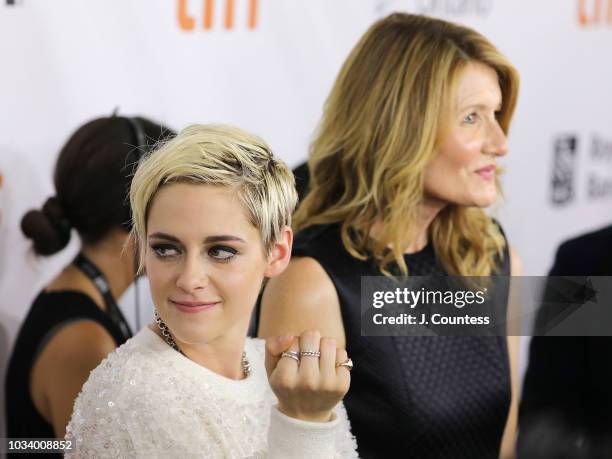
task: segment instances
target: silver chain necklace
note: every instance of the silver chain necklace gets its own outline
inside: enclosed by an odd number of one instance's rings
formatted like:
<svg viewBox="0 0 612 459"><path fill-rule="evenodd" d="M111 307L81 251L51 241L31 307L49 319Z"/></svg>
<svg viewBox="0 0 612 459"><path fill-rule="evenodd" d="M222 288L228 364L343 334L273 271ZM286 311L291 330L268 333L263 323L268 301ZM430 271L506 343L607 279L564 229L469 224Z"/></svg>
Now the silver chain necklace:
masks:
<svg viewBox="0 0 612 459"><path fill-rule="evenodd" d="M183 352L179 347L175 341L169 329L165 323L161 318L155 309L154 314L155 320L167 344L175 350L185 356ZM243 351L241 358L241 362L242 370L244 378L246 378L250 375L251 371L250 363L248 359L245 351Z"/></svg>

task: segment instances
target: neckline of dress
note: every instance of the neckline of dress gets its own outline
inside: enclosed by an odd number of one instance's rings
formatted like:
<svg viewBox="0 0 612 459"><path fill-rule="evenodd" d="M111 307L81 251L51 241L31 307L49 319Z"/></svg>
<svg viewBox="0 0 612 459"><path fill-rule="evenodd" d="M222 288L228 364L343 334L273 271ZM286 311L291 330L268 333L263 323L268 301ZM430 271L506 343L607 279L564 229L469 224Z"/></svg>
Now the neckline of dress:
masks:
<svg viewBox="0 0 612 459"><path fill-rule="evenodd" d="M410 253L405 253L403 254L404 258L408 258L417 256L425 254L431 251L433 246L432 245L431 241L428 241L428 242L424 247L417 251Z"/></svg>
<svg viewBox="0 0 612 459"><path fill-rule="evenodd" d="M406 259L419 256L433 252L433 246L432 242L429 237L425 246L419 250L411 253L404 253L403 255L404 259ZM325 227L330 228L333 227L339 238L340 236L340 230L341 226L338 222L337 224L321 225L324 229ZM386 250L390 250L388 247ZM304 229L311 228L309 227Z"/></svg>
<svg viewBox="0 0 612 459"><path fill-rule="evenodd" d="M260 367L261 363L258 358L258 353L251 344L248 338L245 342L245 347L251 366L251 373L247 378L236 380L221 375L191 360L187 357L176 351L172 348L157 334L146 326L135 337L140 336L142 341L156 352L173 361L180 369L202 381L203 384L209 384L223 390L231 391L232 397L236 396L253 398L253 386L257 384L256 381L261 371Z"/></svg>

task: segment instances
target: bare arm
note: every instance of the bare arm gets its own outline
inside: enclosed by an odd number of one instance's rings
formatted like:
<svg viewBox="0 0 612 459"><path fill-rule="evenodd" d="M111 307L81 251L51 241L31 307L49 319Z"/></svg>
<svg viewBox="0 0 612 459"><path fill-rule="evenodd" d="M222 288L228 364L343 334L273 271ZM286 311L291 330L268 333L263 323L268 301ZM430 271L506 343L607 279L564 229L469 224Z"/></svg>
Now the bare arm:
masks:
<svg viewBox="0 0 612 459"><path fill-rule="evenodd" d="M287 334L298 336L307 330L318 330L322 336L335 338L338 348L343 349L347 345L340 310L339 300L334 285L325 271L317 261L312 258L304 257L292 259L287 268L282 274L270 280L264 292L262 299L260 323L258 332L258 336L265 338Z"/></svg>
<svg viewBox="0 0 612 459"><path fill-rule="evenodd" d="M518 414L519 393L518 366L520 336L508 336L507 339L510 364L511 378L511 385L512 395L510 408L505 428L501 447L500 458L505 459L514 458L515 454ZM514 249L510 246L511 276L518 276L522 275L522 261ZM509 305L514 300L509 299Z"/></svg>
<svg viewBox="0 0 612 459"><path fill-rule="evenodd" d="M63 438L65 434L65 430L72 414L74 402L89 374L116 347L113 339L101 325L93 321L85 320L72 323L64 327L50 340L37 360L33 368L30 389L34 404L40 413L53 427L56 437Z"/></svg>

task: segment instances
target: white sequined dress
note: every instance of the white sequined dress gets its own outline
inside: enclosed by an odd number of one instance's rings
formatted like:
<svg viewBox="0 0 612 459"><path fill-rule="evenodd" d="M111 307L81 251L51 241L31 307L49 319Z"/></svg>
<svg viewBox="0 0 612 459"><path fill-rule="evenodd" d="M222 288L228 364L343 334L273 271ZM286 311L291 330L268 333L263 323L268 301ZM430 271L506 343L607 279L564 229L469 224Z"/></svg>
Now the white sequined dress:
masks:
<svg viewBox="0 0 612 459"><path fill-rule="evenodd" d="M65 457L128 458L165 458L169 457L192 458L357 458L355 439L351 433L344 406L340 403L335 411L335 419L327 423L304 422L282 415L275 406L277 401L269 386L264 365L264 340L247 338L245 349L252 367L250 376L242 380L231 380L202 367L174 350L147 327L107 357L90 375L76 401L66 437L74 442L75 447Z"/></svg>

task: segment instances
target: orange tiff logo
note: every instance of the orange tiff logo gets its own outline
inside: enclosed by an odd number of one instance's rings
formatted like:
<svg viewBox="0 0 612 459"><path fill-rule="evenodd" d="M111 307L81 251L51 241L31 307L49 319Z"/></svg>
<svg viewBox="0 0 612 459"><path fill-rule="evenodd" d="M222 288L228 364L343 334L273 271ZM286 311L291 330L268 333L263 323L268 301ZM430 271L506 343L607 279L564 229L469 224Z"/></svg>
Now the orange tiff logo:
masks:
<svg viewBox="0 0 612 459"><path fill-rule="evenodd" d="M589 26L604 25L612 25L612 0L578 0L578 20L581 26L585 27Z"/></svg>
<svg viewBox="0 0 612 459"><path fill-rule="evenodd" d="M182 30L189 31L194 30L196 23L196 17L192 16L188 10L188 0L178 0L177 5L177 18L179 26ZM199 0L201 6L200 15L202 22L202 28L206 30L213 28L215 8L216 0ZM233 29L235 20L235 0L222 0L223 6L223 25L225 29ZM258 0L247 0L247 28L254 30L257 26Z"/></svg>

